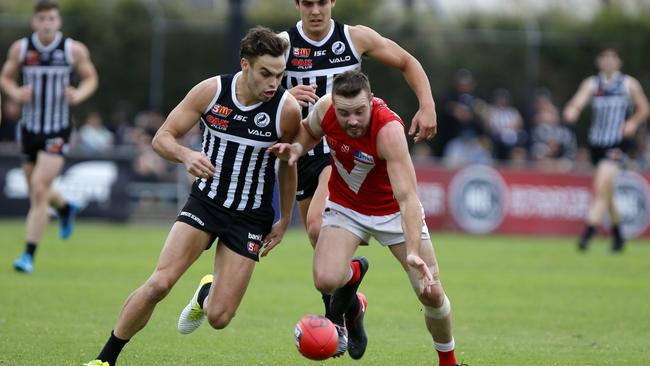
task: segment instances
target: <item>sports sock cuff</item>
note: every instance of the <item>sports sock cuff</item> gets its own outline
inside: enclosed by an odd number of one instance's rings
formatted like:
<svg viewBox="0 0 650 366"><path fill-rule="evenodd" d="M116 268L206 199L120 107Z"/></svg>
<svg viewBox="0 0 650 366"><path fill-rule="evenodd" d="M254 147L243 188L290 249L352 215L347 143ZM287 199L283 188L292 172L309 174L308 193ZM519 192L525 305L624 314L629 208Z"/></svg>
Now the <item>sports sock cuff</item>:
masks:
<svg viewBox="0 0 650 366"><path fill-rule="evenodd" d="M29 254L33 258L35 255L35 251L36 253L37 246L35 243L27 242L25 248L25 252Z"/></svg>
<svg viewBox="0 0 650 366"><path fill-rule="evenodd" d="M70 210L70 204L67 202L65 202L63 206L57 209L58 214L64 216L68 214Z"/></svg>
<svg viewBox="0 0 650 366"><path fill-rule="evenodd" d="M111 333L111 341L113 341L119 344L123 345L129 342L131 340L129 339L122 339L118 337L114 334L114 330L112 330Z"/></svg>
<svg viewBox="0 0 650 366"><path fill-rule="evenodd" d="M455 348L455 342L453 336L451 340L451 341L447 343L439 343L434 341L433 343L436 350L440 352L449 352L454 350Z"/></svg>
<svg viewBox="0 0 650 366"><path fill-rule="evenodd" d="M347 285L349 285L354 284L358 282L361 276L361 266L359 262L357 261L352 261L350 264L350 268L352 272L352 275L350 279L347 283Z"/></svg>
<svg viewBox="0 0 650 366"><path fill-rule="evenodd" d="M97 357L97 359L109 363L109 365L115 365L117 359L123 348L129 341L129 339L124 340L119 338L115 336L114 331L111 331L111 335L108 340L104 347L101 351Z"/></svg>

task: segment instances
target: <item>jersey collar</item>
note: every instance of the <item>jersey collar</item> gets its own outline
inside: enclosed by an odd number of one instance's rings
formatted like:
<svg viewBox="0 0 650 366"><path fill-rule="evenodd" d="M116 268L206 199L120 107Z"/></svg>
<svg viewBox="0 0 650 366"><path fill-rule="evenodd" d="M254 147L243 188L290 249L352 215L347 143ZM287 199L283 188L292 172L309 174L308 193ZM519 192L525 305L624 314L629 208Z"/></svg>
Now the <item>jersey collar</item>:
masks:
<svg viewBox="0 0 650 366"><path fill-rule="evenodd" d="M250 111L256 108L262 104L264 102L260 102L252 105L247 106L239 102L236 95L236 89L237 81L242 74L242 71L239 71L239 72L235 74L232 80L231 89L231 98L234 104L242 111L247 112L245 111Z"/></svg>
<svg viewBox="0 0 650 366"><path fill-rule="evenodd" d="M62 37L62 33L61 32L57 32L52 42L46 46L43 45L40 40L37 33L35 31L32 35L32 41L36 49L41 52L49 52L53 50L53 49L57 47Z"/></svg>
<svg viewBox="0 0 650 366"><path fill-rule="evenodd" d="M298 21L296 25L296 27L299 33L303 39L309 43L314 46L319 47L325 44L333 34L335 26L335 23L333 19L330 19L330 23L329 30L328 34L321 40L320 41L316 41L308 37L304 32L302 24L302 21Z"/></svg>

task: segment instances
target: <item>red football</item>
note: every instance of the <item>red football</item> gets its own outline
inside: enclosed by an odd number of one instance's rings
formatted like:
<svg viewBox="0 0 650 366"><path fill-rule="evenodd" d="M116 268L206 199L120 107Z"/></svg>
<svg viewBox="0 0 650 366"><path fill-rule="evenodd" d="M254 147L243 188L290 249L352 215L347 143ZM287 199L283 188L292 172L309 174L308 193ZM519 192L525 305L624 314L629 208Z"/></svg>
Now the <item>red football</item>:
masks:
<svg viewBox="0 0 650 366"><path fill-rule="evenodd" d="M299 352L308 359L317 360L324 360L334 355L338 346L338 334L335 326L330 320L323 316L315 315L305 315L298 323L295 328L295 336L296 346Z"/></svg>

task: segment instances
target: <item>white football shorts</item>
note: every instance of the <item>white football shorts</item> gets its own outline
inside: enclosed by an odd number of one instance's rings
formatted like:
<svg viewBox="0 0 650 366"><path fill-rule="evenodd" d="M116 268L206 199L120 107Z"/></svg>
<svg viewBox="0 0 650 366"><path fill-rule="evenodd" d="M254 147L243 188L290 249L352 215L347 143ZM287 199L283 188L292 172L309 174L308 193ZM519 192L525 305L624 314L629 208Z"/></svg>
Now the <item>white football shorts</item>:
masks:
<svg viewBox="0 0 650 366"><path fill-rule="evenodd" d="M323 213L323 220L322 227L331 226L340 227L350 232L361 239L363 244L367 245L372 236L383 246L387 246L404 243L405 241L402 225L400 212L388 215L376 216L365 215L335 203L327 200L325 209ZM423 221L421 235L421 239L425 240L430 239L428 228L424 220L424 212L421 206Z"/></svg>

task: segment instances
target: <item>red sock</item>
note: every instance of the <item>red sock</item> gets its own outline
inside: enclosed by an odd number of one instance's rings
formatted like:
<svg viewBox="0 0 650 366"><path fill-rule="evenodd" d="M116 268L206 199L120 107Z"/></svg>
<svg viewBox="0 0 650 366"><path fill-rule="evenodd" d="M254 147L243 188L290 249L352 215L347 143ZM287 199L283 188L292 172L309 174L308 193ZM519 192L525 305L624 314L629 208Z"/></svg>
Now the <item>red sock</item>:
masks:
<svg viewBox="0 0 650 366"><path fill-rule="evenodd" d="M452 350L448 352L437 351L439 358L439 366L453 366L457 365L456 358L455 360L454 350Z"/></svg>
<svg viewBox="0 0 650 366"><path fill-rule="evenodd" d="M361 271L360 264L358 261L353 261L350 263L350 267L352 271L352 276L350 280L348 281L346 285L356 284L359 280L361 275Z"/></svg>

